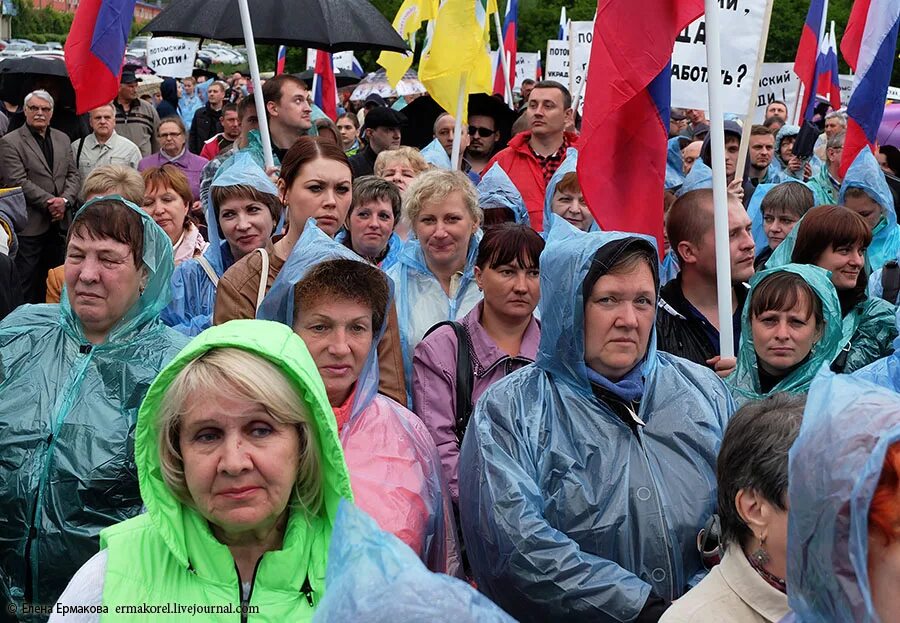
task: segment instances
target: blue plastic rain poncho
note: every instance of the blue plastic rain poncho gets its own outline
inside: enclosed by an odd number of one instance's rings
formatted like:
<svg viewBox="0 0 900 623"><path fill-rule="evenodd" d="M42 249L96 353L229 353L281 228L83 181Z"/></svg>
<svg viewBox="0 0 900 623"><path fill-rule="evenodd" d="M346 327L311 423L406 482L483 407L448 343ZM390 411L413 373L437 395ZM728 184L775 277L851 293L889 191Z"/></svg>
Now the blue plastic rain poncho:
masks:
<svg viewBox="0 0 900 623"><path fill-rule="evenodd" d="M884 174L870 149L866 147L859 154L848 169L843 181L840 192L840 204L844 205L847 191L851 188L860 188L873 200L883 208L882 218L873 231L873 239L867 250L867 258L872 269L878 270L889 260L897 258L900 253L900 228L897 223L897 217L891 191L887 184Z"/></svg>
<svg viewBox="0 0 900 623"><path fill-rule="evenodd" d="M218 279L236 261L228 242L222 238L218 225L218 221L211 194L206 209L209 246L201 258L191 259L181 263L175 270L172 279L172 302L162 311L161 318L165 324L188 336L194 336L212 325ZM255 162L250 154L239 151L218 170L211 186L220 187L243 185L252 187L263 193L278 196L278 190L261 168Z"/></svg>
<svg viewBox="0 0 900 623"><path fill-rule="evenodd" d="M887 448L900 440L900 396L848 375L835 375L824 369L815 379L810 389L799 435L789 453L789 498L787 584L789 604L794 613L794 620L804 623L874 623L879 621L872 604L868 570L868 518L872 497L880 476Z"/></svg>
<svg viewBox="0 0 900 623"><path fill-rule="evenodd" d="M404 367L404 376L407 382L407 403L411 405L412 356L416 345L421 341L428 329L441 321L461 319L483 298L474 280L474 269L481 233L479 229L471 238L464 268L461 275L455 275L451 282L451 297L445 293L438 279L427 266L425 257L418 240L410 239L404 245L397 263L386 272L394 284Z"/></svg>
<svg viewBox="0 0 900 623"><path fill-rule="evenodd" d="M377 264L379 268L385 271L396 263L402 250L404 242L396 232L392 232L388 240L388 245L387 252L383 259ZM337 233L334 240L342 244L348 248L352 248L347 240L348 235L348 231L344 228Z"/></svg>
<svg viewBox="0 0 900 623"><path fill-rule="evenodd" d="M566 157L555 172L548 183L545 194L543 220L544 226L543 236L546 238L549 232L549 228L554 221L552 207L552 201L558 185L567 174L577 172L578 153L577 149L569 147L566 151ZM593 222L587 231L601 231L596 222Z"/></svg>
<svg viewBox="0 0 900 623"><path fill-rule="evenodd" d="M523 224L530 224L529 216L521 194L507 174L501 167L499 163L495 163L484 175L476 188L479 194L479 206L485 211L492 209L504 208L509 210L512 214L516 223Z"/></svg>
<svg viewBox="0 0 900 623"><path fill-rule="evenodd" d="M0 600L9 603L53 604L76 570L97 551L99 530L140 513L142 505L133 455L133 435L139 407L147 389L159 371L188 340L163 325L157 317L170 298L170 280L174 266L171 240L140 207L115 197L140 216L144 227L143 262L147 272L146 288L133 307L113 326L104 344L89 343L65 293L59 305L24 305L0 322L0 470Z"/></svg>
<svg viewBox="0 0 900 623"><path fill-rule="evenodd" d="M685 178L683 185L676 194L680 197L691 191L701 189L712 189L712 170L702 159L698 158Z"/></svg>
<svg viewBox="0 0 900 623"><path fill-rule="evenodd" d="M683 171L682 146L683 137L676 137L668 140L667 147L667 152L665 182L665 189L668 190L676 188L684 183L685 177Z"/></svg>
<svg viewBox="0 0 900 623"><path fill-rule="evenodd" d="M764 217L761 210L761 204L766 195L774 188L782 183L789 183L802 184L809 187L807 184L799 180L790 178L785 180L774 183L762 183L757 186L747 206L747 211L752 223L752 234L756 248L758 252L768 247L768 239L764 231Z"/></svg>
<svg viewBox="0 0 900 623"><path fill-rule="evenodd" d="M374 337L372 346L348 405L334 408L337 416L340 440L345 454L356 504L376 519L382 528L396 535L416 552L431 570L441 572L455 571L458 558L450 499L442 480L440 459L433 440L424 424L412 412L390 399L377 393L378 381L377 344L384 331L383 325ZM360 257L322 232L311 218L259 309L257 317L293 326L295 317L294 300L295 285L317 264L333 259L348 259L365 263Z"/></svg>
<svg viewBox="0 0 900 623"><path fill-rule="evenodd" d="M775 173L779 173L785 177L792 177L796 178L801 177L803 173L802 169L796 172L791 172L787 170L788 163L781 158L781 146L784 139L792 137L796 138L800 131L800 127L792 124L785 124L780 128L776 134L774 149L774 156L769 166L769 170Z"/></svg>
<svg viewBox="0 0 900 623"><path fill-rule="evenodd" d="M450 158L445 149L438 139L434 138L430 143L420 150L420 153L427 163L437 168L448 170L452 168Z"/></svg>
<svg viewBox="0 0 900 623"><path fill-rule="evenodd" d="M418 623L422 621L452 621L456 623L515 623L511 617L465 582L442 574L431 574L407 547L390 534L380 531L371 518L349 503L341 502L329 549L326 583L328 590L317 608L313 623L344 623L352 621L371 623Z"/></svg>
<svg viewBox="0 0 900 623"><path fill-rule="evenodd" d="M541 261L542 334L536 362L507 376L488 389L478 401L463 442L460 463L460 513L468 554L480 590L521 621L633 621L652 594L668 601L677 598L704 576L696 545L697 533L716 508L715 462L722 435L735 406L725 385L711 370L657 350L654 328L641 369L644 387L635 422L630 426L594 394L585 360L583 283L597 251L611 242L634 236L616 232L581 233L556 216Z"/></svg>
<svg viewBox="0 0 900 623"><path fill-rule="evenodd" d="M863 379L867 381L900 393L900 338L896 338L893 343L894 353L884 358L878 360L854 372L853 376ZM896 327L900 332L900 309L898 309L895 316L896 320Z"/></svg>
<svg viewBox="0 0 900 623"><path fill-rule="evenodd" d="M755 274L750 281L750 288L742 314L741 340L735 370L725 380L739 404L751 400L759 400L778 392L786 392L794 394L806 392L817 370L824 364L830 364L839 353L842 343L842 322L838 295L831 281L829 272L816 266L801 264L789 264L775 268L770 268ZM750 313L754 293L759 284L768 277L778 272L790 272L802 277L821 301L825 325L822 336L814 346L808 357L769 391L765 392L761 390L757 356L753 342Z"/></svg>

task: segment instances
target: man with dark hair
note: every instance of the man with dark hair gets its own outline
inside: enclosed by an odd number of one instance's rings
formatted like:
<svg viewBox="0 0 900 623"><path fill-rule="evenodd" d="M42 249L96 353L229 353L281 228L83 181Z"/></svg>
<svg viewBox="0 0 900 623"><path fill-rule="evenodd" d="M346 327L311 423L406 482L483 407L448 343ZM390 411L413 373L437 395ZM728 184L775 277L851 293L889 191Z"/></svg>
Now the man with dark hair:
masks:
<svg viewBox="0 0 900 623"><path fill-rule="evenodd" d="M201 174L200 193L201 205L205 207L208 203L210 188L213 179L218 170L226 160L232 156L235 152L248 146L250 133L258 130L259 123L254 98L249 97L243 99L237 106L240 134L237 140L229 147L223 150L205 166Z"/></svg>
<svg viewBox="0 0 900 623"><path fill-rule="evenodd" d="M566 150L578 140L576 134L566 132L565 128L574 121L571 95L563 85L555 81L545 80L535 84L530 96L526 113L531 131L521 132L511 139L507 148L497 153L485 166L485 172L496 162L506 172L523 197L528 211L531 225L538 232L543 231L543 211L547 184L566 156Z"/></svg>
<svg viewBox="0 0 900 623"><path fill-rule="evenodd" d="M666 231L670 246L678 258L681 270L677 277L660 289L658 317L656 321L659 350L671 353L712 368L723 377L734 367L735 360L720 360L719 329L713 208L713 193L711 189L689 191L677 200L667 215ZM754 273L754 242L750 231L751 223L746 211L736 197L729 195L728 216L732 290L732 311L735 353L739 344L741 331L741 314L748 289L744 284Z"/></svg>
<svg viewBox="0 0 900 623"><path fill-rule="evenodd" d="M227 86L223 81L215 81L207 89L207 104L195 112L190 129L188 149L193 153L199 155L205 142L223 130L221 118Z"/></svg>
<svg viewBox="0 0 900 623"><path fill-rule="evenodd" d="M221 122L223 130L205 142L200 154L201 157L211 160L216 157L219 153L232 145L241 136L241 127L238 112L238 105L229 102L222 107L221 116Z"/></svg>
<svg viewBox="0 0 900 623"><path fill-rule="evenodd" d="M783 120L788 119L788 111L786 103L780 100L774 100L767 105L764 117L765 121L773 117L778 117Z"/></svg>
<svg viewBox="0 0 900 623"><path fill-rule="evenodd" d="M403 114L383 106L378 106L367 112L361 133L366 140L367 146L349 159L353 176L355 178L365 175L373 175L375 161L379 153L400 148L401 128L406 120Z"/></svg>
<svg viewBox="0 0 900 623"><path fill-rule="evenodd" d="M535 86L536 82L531 79L527 78L522 81L520 88L521 100L521 108L524 109L527 107L529 98L531 93Z"/></svg>
<svg viewBox="0 0 900 623"><path fill-rule="evenodd" d="M468 134L471 141L465 152L465 158L471 165L473 171L483 174L487 164L494 154L496 146L500 140L500 133L497 127L497 120L492 116L485 114L477 114L471 113L469 117Z"/></svg>
<svg viewBox="0 0 900 623"><path fill-rule="evenodd" d="M277 163L281 161L288 150L300 136L306 135L312 126L312 108L306 83L300 79L288 74L281 74L265 82L262 89L274 157Z"/></svg>
<svg viewBox="0 0 900 623"><path fill-rule="evenodd" d="M771 130L763 125L752 125L749 143L749 178L754 187L762 183L777 183L782 181L781 176L770 171L769 166L774 156L775 137Z"/></svg>

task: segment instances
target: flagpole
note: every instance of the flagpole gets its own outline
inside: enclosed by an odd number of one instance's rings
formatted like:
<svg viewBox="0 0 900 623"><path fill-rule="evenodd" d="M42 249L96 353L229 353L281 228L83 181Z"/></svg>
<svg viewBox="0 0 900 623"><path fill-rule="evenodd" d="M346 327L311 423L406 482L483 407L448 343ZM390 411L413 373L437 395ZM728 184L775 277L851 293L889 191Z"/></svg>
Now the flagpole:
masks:
<svg viewBox="0 0 900 623"><path fill-rule="evenodd" d="M274 167L274 162L271 139L266 117L266 111L261 82L249 9L248 0L238 0L241 21L251 76L254 86L254 99L259 120L259 128L263 149L265 168Z"/></svg>
<svg viewBox="0 0 900 623"><path fill-rule="evenodd" d="M743 178L750 134L752 128L761 71L764 59L773 6L773 0L768 0L766 5L762 29L762 35L759 44L753 82L751 89L751 95L743 125L740 144L735 172L735 176Z"/></svg>
<svg viewBox="0 0 900 623"><path fill-rule="evenodd" d="M464 72L461 76L457 107L456 111L454 132L451 157L451 170L459 170L463 119L462 118L467 95L467 84L468 72Z"/></svg>
<svg viewBox="0 0 900 623"><path fill-rule="evenodd" d="M721 95L722 88L719 10L719 2L715 0L705 0L706 47L708 70L708 90L710 113L710 138L713 180L715 246L716 255L717 293L720 346L721 358L734 357L732 313L732 294L728 217L728 202L725 167L724 134L724 116Z"/></svg>
<svg viewBox="0 0 900 623"><path fill-rule="evenodd" d="M498 56L500 59L501 67L504 77L504 85L505 83L504 95L507 104L511 107L513 106L511 89L509 85L510 81L510 73L509 62L507 58L504 43L502 26L500 21L498 12L493 13L495 26L497 31L498 45Z"/></svg>

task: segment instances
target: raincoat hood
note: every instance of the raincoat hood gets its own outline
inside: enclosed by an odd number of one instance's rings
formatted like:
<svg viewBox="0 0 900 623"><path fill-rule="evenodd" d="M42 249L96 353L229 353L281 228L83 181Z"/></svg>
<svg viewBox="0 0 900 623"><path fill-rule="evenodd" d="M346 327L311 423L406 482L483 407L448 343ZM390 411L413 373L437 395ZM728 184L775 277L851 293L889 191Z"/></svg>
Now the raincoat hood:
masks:
<svg viewBox="0 0 900 623"><path fill-rule="evenodd" d="M508 208L514 216L516 223L530 224L530 219L524 201L521 194L507 174L497 162L484 174L477 188L479 195L479 204L483 210L498 208Z"/></svg>
<svg viewBox="0 0 900 623"><path fill-rule="evenodd" d="M883 172L870 149L866 146L849 166L840 190L839 199L840 204L845 205L846 192L851 188L860 188L873 200L883 208L883 217L873 232L873 239L867 251L867 256L873 269L880 268L888 260L896 258L900 249L900 233L897 226L897 217L893 197Z"/></svg>
<svg viewBox="0 0 900 623"><path fill-rule="evenodd" d="M278 189L249 152L242 150L237 152L222 165L216 173L210 188L242 185L254 188L260 192L278 197ZM228 244L220 232L212 197L212 191L210 191L206 208L206 216L209 246L204 255L218 275L221 276L234 260L230 248L225 248Z"/></svg>
<svg viewBox="0 0 900 623"><path fill-rule="evenodd" d="M263 301L257 313L257 318L275 321L292 328L294 324L294 295L295 287L313 267L323 262L336 259L348 259L372 266L351 250L331 238L316 226L314 219L308 219L300 238ZM393 292L393 283L385 277L391 294L384 316L385 320L381 327L376 327L372 345L355 387L350 419L351 422L371 404L377 393L379 381L379 373L377 359L377 346L385 330Z"/></svg>
<svg viewBox="0 0 900 623"><path fill-rule="evenodd" d="M608 244L626 238L636 238L647 242L656 249L655 240L643 235L615 232L581 232L555 214L546 245L541 257L541 299L539 304L542 319L540 344L535 365L549 373L582 394L590 395L592 391L584 358L585 351L583 286L597 251ZM654 322L641 370L643 376L648 376L656 364L656 331Z"/></svg>
<svg viewBox="0 0 900 623"><path fill-rule="evenodd" d="M774 188L780 184L778 183L764 183L757 186L747 206L747 211L752 223L752 234L756 248L757 254L762 250L768 247L768 239L764 231L763 225L764 219L761 210L761 204L766 195ZM799 180L790 178L780 183L790 183L809 185ZM773 264L767 264L769 268ZM796 230L796 225L793 230Z"/></svg>
<svg viewBox="0 0 900 623"><path fill-rule="evenodd" d="M92 198L76 214L75 219L89 206L99 201L114 199L140 215L143 227L143 249L142 262L147 271L147 281L143 292L136 302L112 328L107 337L107 342L116 342L134 334L147 325L158 320L159 315L171 299L170 281L174 270L174 260L172 244L168 236L152 219L145 211L118 195ZM83 342L87 342L81 323L70 306L68 296L63 292L59 307L63 325L69 333Z"/></svg>
<svg viewBox="0 0 900 623"><path fill-rule="evenodd" d="M449 156L441 143L435 138L427 145L421 149L420 153L427 163L437 168L448 170L452 168Z"/></svg>
<svg viewBox="0 0 900 623"><path fill-rule="evenodd" d="M787 166L787 163L781 159L780 152L783 139L787 137L796 137L800 131L800 126L789 124L784 124L779 130L776 135L774 147L774 156L773 161L777 160L780 169Z"/></svg>
<svg viewBox="0 0 900 623"><path fill-rule="evenodd" d="M666 173L665 178L665 189L669 190L677 187L684 183L683 165L682 152L682 142L688 139L679 136L669 139L667 145Z"/></svg>
<svg viewBox="0 0 900 623"><path fill-rule="evenodd" d="M736 368L726 380L738 402L761 399L777 392L800 393L806 392L817 370L824 364L830 364L838 354L842 340L842 318L837 293L831 281L829 272L816 266L803 264L788 264L759 272L751 278L751 285L742 314L742 334ZM751 303L755 290L761 281L778 272L790 272L802 277L822 302L825 325L822 336L814 346L808 358L787 376L779 381L771 391L765 393L761 391L758 367L758 361L753 342L750 315Z"/></svg>
<svg viewBox="0 0 900 623"><path fill-rule="evenodd" d="M698 158L685 178L684 183L676 195L679 197L693 190L704 189L712 189L712 170L702 159Z"/></svg>
<svg viewBox="0 0 900 623"><path fill-rule="evenodd" d="M268 553L265 559L274 558L273 564L286 563L317 546L313 541L324 534L329 535L335 519L340 498L353 499L349 478L338 437L335 420L315 364L301 339L289 328L277 323L254 320L236 320L208 329L190 342L159 374L146 395L138 415L134 450L141 493L150 521L164 540L175 560L185 567L192 565L198 575L216 578L233 577L233 560L227 547L214 537L206 521L194 508L179 500L163 479L159 451L160 421L158 417L166 392L175 378L188 364L217 348L236 348L261 357L279 368L307 405L310 423L320 455L324 506L319 515L311 516L301 512L291 512L282 549Z"/></svg>
<svg viewBox="0 0 900 623"><path fill-rule="evenodd" d="M547 189L545 195L543 219L544 227L543 233L545 238L554 221L552 207L552 200L558 185L568 173L576 172L578 159L578 150L571 147L567 149L565 158L553 175L547 185ZM599 227L595 221L592 225L589 231L599 231Z"/></svg>
<svg viewBox="0 0 900 623"><path fill-rule="evenodd" d="M170 104L177 109L178 105L177 84L176 80L173 78L165 78L160 86L160 92L162 99Z"/></svg>
<svg viewBox="0 0 900 623"><path fill-rule="evenodd" d="M859 379L823 369L814 380L810 389L799 435L789 453L789 500L787 585L789 604L798 621L805 623L842 623L848 621L873 623L879 620L873 607L867 566L869 509L888 448L900 440L900 396Z"/></svg>

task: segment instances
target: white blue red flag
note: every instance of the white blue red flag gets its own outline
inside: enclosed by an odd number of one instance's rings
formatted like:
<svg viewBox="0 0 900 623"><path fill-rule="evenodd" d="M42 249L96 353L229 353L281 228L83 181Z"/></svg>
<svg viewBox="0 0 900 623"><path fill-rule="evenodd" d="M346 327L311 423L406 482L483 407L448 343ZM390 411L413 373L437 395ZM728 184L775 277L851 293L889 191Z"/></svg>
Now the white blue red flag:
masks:
<svg viewBox="0 0 900 623"><path fill-rule="evenodd" d="M855 0L841 43L841 52L849 65L854 71L854 89L847 108L848 123L841 164L842 175L863 148L874 145L878 129L882 119L893 65L900 21L900 2L896 0Z"/></svg>
<svg viewBox="0 0 900 623"><path fill-rule="evenodd" d="M313 90L314 103L332 120L337 120L337 90L334 72L332 54L321 50L317 50L316 62L314 71Z"/></svg>
<svg viewBox="0 0 900 623"><path fill-rule="evenodd" d="M76 94L76 113L82 114L111 101L116 97L136 0L82 0L78 5L64 48L66 69Z"/></svg>
<svg viewBox="0 0 900 623"><path fill-rule="evenodd" d="M811 119L815 105L817 62L825 29L825 22L827 11L827 0L811 0L805 23L802 30L794 66L794 71L797 75L803 87L803 96L799 103L799 110L801 114L801 119Z"/></svg>
<svg viewBox="0 0 900 623"><path fill-rule="evenodd" d="M286 55L287 49L285 45L281 45L278 49L276 65L276 75L284 74L286 59Z"/></svg>
<svg viewBox="0 0 900 623"><path fill-rule="evenodd" d="M841 107L841 101L837 49L834 34L834 22L831 22L831 34L826 35L822 49L817 60L816 73L816 94L828 100L832 109L837 110Z"/></svg>
<svg viewBox="0 0 900 623"><path fill-rule="evenodd" d="M644 0L639 17L635 13L635 2L631 0L600 0L596 16L588 71L577 173L583 193L590 210L603 230L641 233L657 237L659 249L663 250L663 202L671 88L671 58L676 35L704 12L704 0ZM639 163L641 166L621 166L621 163Z"/></svg>
<svg viewBox="0 0 900 623"><path fill-rule="evenodd" d="M560 16L559 27L557 39L563 41L568 40L568 22L566 16L566 6L561 7Z"/></svg>
<svg viewBox="0 0 900 623"><path fill-rule="evenodd" d="M516 74L517 46L517 24L518 0L507 0L506 10L503 28L503 37L504 51L508 59L507 64L509 68L509 88L511 92L515 84ZM504 74L501 61L498 54L498 61L493 90L497 94L503 95L507 92L504 86Z"/></svg>

